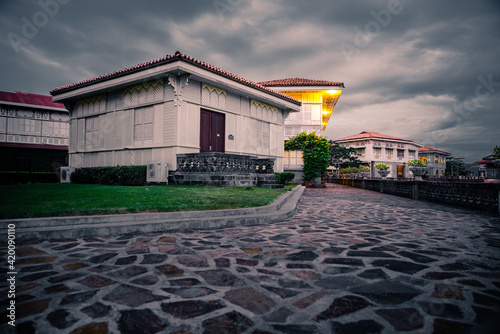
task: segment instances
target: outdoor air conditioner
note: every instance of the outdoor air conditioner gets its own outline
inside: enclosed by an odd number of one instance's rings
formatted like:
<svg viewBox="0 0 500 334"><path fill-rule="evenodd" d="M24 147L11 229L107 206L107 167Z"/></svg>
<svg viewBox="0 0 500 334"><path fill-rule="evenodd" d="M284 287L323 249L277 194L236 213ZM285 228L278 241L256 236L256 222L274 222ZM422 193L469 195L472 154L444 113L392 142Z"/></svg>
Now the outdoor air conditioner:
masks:
<svg viewBox="0 0 500 334"><path fill-rule="evenodd" d="M168 163L156 162L151 162L147 164L147 182L150 183L167 183L168 185L168 174L169 172L168 167Z"/></svg>
<svg viewBox="0 0 500 334"><path fill-rule="evenodd" d="M70 183L71 181L71 174L74 172L75 168L73 167L61 167L60 170L60 182L63 183Z"/></svg>

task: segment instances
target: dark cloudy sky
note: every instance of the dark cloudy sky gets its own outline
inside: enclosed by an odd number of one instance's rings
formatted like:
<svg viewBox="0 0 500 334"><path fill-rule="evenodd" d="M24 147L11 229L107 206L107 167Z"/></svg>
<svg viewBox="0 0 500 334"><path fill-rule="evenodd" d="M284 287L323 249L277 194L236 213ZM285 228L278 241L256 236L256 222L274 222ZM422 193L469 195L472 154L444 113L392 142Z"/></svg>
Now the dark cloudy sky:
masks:
<svg viewBox="0 0 500 334"><path fill-rule="evenodd" d="M374 131L413 140L448 151L469 161L475 161L489 154L495 145L500 145L500 1L496 0L306 0L186 0L182 1L90 0L0 0L0 90L48 94L51 89L171 54L177 50L253 81L261 81L290 77L343 81L346 86L325 133L330 140L365 131Z"/></svg>

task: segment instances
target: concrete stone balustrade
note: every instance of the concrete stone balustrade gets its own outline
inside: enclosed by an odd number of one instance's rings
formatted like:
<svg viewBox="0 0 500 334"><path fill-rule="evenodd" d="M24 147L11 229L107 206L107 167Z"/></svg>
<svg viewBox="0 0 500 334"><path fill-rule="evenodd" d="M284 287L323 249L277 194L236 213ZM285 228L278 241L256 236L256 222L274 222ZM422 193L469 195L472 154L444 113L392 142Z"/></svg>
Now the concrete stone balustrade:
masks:
<svg viewBox="0 0 500 334"><path fill-rule="evenodd" d="M206 153L180 154L177 155L177 170L173 176L175 184L190 185L229 186L258 186L258 175L274 173L274 159L263 159L253 156L210 152Z"/></svg>
<svg viewBox="0 0 500 334"><path fill-rule="evenodd" d="M471 209L491 213L500 213L500 184L490 183L468 182L451 182L417 181L387 180L374 179L331 179L330 182L369 190L377 191L388 194L410 198L429 201Z"/></svg>

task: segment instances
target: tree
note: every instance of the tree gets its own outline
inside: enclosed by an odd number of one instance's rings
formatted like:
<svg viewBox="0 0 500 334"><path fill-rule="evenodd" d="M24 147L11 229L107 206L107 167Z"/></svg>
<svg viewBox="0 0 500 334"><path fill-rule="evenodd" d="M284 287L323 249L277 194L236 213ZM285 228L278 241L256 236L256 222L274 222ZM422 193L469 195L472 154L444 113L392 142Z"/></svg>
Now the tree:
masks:
<svg viewBox="0 0 500 334"><path fill-rule="evenodd" d="M465 167L464 163L462 159L456 158L449 156L451 157L446 157L446 163L445 176L467 176L469 175Z"/></svg>
<svg viewBox="0 0 500 334"><path fill-rule="evenodd" d="M358 157L356 149L351 147L343 147L336 143L330 140L329 157L329 165L334 166L341 168L354 167L358 167L361 163Z"/></svg>
<svg viewBox="0 0 500 334"><path fill-rule="evenodd" d="M329 149L329 144L327 139L320 137L314 132L307 134L305 131L285 142L285 150L298 150L303 151L303 163L304 161L303 169L305 181L310 181L317 177L324 177L329 164L328 165Z"/></svg>
<svg viewBox="0 0 500 334"><path fill-rule="evenodd" d="M496 145L493 149L492 152L494 160L495 159L500 159L500 146Z"/></svg>

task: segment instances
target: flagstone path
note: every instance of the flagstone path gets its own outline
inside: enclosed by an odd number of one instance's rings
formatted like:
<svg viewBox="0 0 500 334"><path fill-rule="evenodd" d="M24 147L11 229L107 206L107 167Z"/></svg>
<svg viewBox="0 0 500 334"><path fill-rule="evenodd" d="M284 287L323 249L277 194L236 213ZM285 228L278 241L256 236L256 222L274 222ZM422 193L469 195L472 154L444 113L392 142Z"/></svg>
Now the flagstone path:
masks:
<svg viewBox="0 0 500 334"><path fill-rule="evenodd" d="M49 241L18 245L16 261L16 328L8 325L4 306L0 324L2 333L233 333L409 333L497 333L500 323L500 217L453 208L337 185L329 185L327 189L307 189L295 216L285 221L267 226L251 226L175 233ZM5 274L3 273L0 297L3 306L9 301ZM6 247L3 241L2 257L6 259Z"/></svg>

